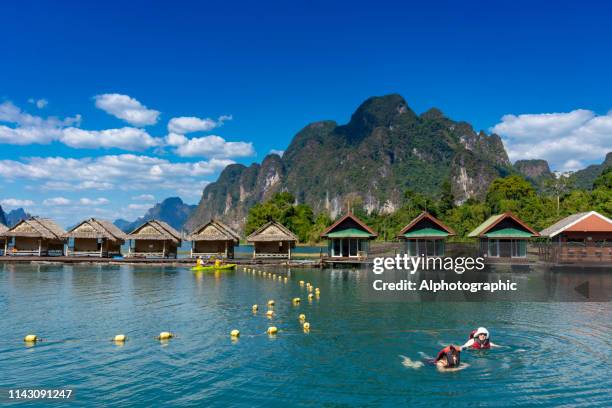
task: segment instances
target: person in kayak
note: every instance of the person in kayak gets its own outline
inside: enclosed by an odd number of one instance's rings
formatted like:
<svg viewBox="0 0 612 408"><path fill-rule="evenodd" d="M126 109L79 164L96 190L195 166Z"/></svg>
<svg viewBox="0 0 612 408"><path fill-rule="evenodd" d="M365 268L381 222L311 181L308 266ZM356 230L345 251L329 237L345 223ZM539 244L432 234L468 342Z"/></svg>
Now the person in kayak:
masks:
<svg viewBox="0 0 612 408"><path fill-rule="evenodd" d="M204 266L204 261L200 255L196 260L196 265L197 267L201 267Z"/></svg>
<svg viewBox="0 0 612 408"><path fill-rule="evenodd" d="M463 349L469 348L476 349L489 349L492 347L502 347L495 344L490 341L490 335L487 329L483 327L479 327L478 329L472 331L469 336L467 342L460 348Z"/></svg>

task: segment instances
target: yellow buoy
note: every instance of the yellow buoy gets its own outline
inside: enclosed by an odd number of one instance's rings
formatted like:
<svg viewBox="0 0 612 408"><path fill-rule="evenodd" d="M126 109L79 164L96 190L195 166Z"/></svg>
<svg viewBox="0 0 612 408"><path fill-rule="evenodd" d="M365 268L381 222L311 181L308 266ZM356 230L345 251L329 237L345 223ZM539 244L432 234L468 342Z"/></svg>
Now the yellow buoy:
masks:
<svg viewBox="0 0 612 408"><path fill-rule="evenodd" d="M24 339L25 342L34 343L38 341L38 337L35 335L33 334L29 334L25 336Z"/></svg>
<svg viewBox="0 0 612 408"><path fill-rule="evenodd" d="M254 312L258 311L258 305L256 304L255 303L252 307L252 311Z"/></svg>
<svg viewBox="0 0 612 408"><path fill-rule="evenodd" d="M301 299L298 297L292 299L293 303L298 304L296 303L300 303Z"/></svg>
<svg viewBox="0 0 612 408"><path fill-rule="evenodd" d="M269 305L267 306L273 306L275 305L275 301L273 300L269 300L267 304Z"/></svg>
<svg viewBox="0 0 612 408"><path fill-rule="evenodd" d="M274 311L270 310L269 309L266 313L266 315L268 318L272 318L274 314Z"/></svg>
<svg viewBox="0 0 612 408"><path fill-rule="evenodd" d="M170 339L174 337L174 334L170 332L161 332L158 337L159 340L166 340Z"/></svg>
<svg viewBox="0 0 612 408"><path fill-rule="evenodd" d="M116 342L125 342L127 340L127 336L123 334L119 334L115 335L113 340Z"/></svg>
<svg viewBox="0 0 612 408"><path fill-rule="evenodd" d="M236 338L240 336L240 331L236 329L235 329L231 331L231 334L230 332L231 337Z"/></svg>
<svg viewBox="0 0 612 408"><path fill-rule="evenodd" d="M267 329L267 333L270 335L274 335L277 334L278 331L277 327L273 326L272 326Z"/></svg>
<svg viewBox="0 0 612 408"><path fill-rule="evenodd" d="M310 323L308 322L304 322L303 324L303 328L305 331L309 331L310 329Z"/></svg>
<svg viewBox="0 0 612 408"><path fill-rule="evenodd" d="M299 320L304 321L306 318L305 314L300 314L299 316Z"/></svg>
<svg viewBox="0 0 612 408"><path fill-rule="evenodd" d="M302 280L300 280L299 283L300 286L303 286L304 285L304 281Z"/></svg>

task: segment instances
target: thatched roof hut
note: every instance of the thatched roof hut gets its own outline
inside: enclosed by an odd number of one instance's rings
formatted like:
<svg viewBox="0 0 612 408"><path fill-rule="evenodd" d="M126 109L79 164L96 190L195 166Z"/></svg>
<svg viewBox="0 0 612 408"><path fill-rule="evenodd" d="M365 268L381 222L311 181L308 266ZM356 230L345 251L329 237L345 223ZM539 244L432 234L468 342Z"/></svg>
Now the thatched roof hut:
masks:
<svg viewBox="0 0 612 408"><path fill-rule="evenodd" d="M99 256L101 257L113 255L120 255L120 248L126 238L126 234L109 221L91 218L82 222L63 235L66 238L70 238L74 239L74 248L67 254L77 256Z"/></svg>
<svg viewBox="0 0 612 408"><path fill-rule="evenodd" d="M130 247L129 256L158 257L176 257L178 248L181 244L182 238L181 234L165 222L158 220L149 220L137 228L127 235L127 239L134 241L134 248Z"/></svg>
<svg viewBox="0 0 612 408"><path fill-rule="evenodd" d="M49 219L36 217L32 217L21 221L0 235L7 238L14 238L14 245L12 251L5 253L16 255L63 255L64 244L65 240L63 236L65 232L62 228L53 221Z"/></svg>
<svg viewBox="0 0 612 408"><path fill-rule="evenodd" d="M122 241L126 239L126 234L109 221L99 219L91 218L80 223L64 234L64 238L85 239L106 239L112 241Z"/></svg>
<svg viewBox="0 0 612 408"><path fill-rule="evenodd" d="M241 237L232 229L220 221L212 219L208 222L194 229L187 239L190 241L225 241L223 240L233 241L237 244Z"/></svg>
<svg viewBox="0 0 612 408"><path fill-rule="evenodd" d="M262 226L247 237L247 242L253 243L254 247L253 258L264 257L290 258L292 249L298 241L298 237L286 227L275 221L270 221Z"/></svg>
<svg viewBox="0 0 612 408"><path fill-rule="evenodd" d="M240 236L235 231L220 221L216 220L212 220L200 226L194 230L188 238L192 242L191 257L210 256L234 258L234 246L239 244Z"/></svg>

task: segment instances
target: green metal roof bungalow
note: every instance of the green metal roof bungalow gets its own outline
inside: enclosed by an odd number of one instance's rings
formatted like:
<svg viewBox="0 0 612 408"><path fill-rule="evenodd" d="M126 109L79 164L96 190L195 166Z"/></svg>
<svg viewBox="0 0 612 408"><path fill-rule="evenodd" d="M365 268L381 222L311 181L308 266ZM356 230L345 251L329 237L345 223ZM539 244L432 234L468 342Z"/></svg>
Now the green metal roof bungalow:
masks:
<svg viewBox="0 0 612 408"><path fill-rule="evenodd" d="M445 255L445 242L447 237L456 235L454 231L439 220L427 212L422 212L400 231L397 238L405 241L405 253L411 256L436 256L440 257Z"/></svg>
<svg viewBox="0 0 612 408"><path fill-rule="evenodd" d="M339 219L322 233L321 237L327 239L328 243L328 257L335 258L357 258L362 259L367 258L367 254L369 249L369 241L376 238L379 235L353 214L349 212L344 216Z"/></svg>
<svg viewBox="0 0 612 408"><path fill-rule="evenodd" d="M479 249L481 254L490 258L526 259L527 250L526 249L527 243L530 238L539 237L539 233L526 224L511 212L507 212L502 214L494 215L489 218L470 233L468 237L479 238Z"/></svg>

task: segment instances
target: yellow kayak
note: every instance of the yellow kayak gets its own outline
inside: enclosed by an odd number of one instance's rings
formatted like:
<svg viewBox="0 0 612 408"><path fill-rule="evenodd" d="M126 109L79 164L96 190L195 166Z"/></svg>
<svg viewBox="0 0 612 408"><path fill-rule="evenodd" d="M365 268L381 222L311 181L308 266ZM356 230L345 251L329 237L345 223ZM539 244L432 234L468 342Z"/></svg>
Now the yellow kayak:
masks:
<svg viewBox="0 0 612 408"><path fill-rule="evenodd" d="M213 265L199 266L195 266L190 269L193 271L209 271L228 270L232 270L236 268L236 264L222 264L224 265L217 266Z"/></svg>

